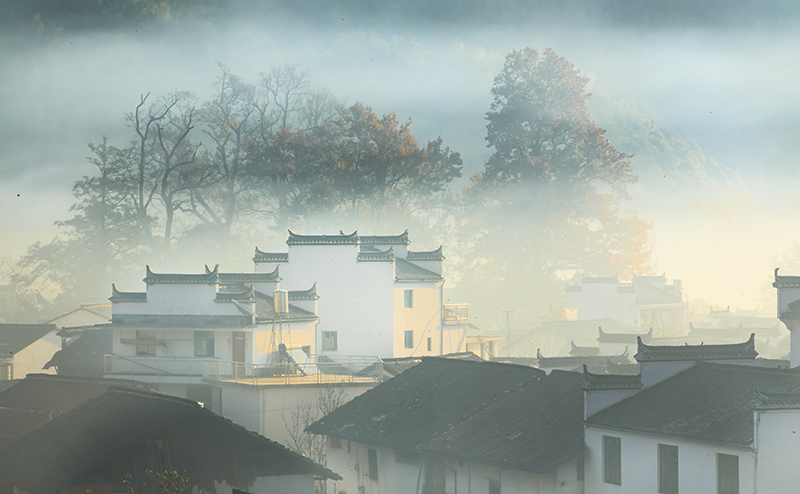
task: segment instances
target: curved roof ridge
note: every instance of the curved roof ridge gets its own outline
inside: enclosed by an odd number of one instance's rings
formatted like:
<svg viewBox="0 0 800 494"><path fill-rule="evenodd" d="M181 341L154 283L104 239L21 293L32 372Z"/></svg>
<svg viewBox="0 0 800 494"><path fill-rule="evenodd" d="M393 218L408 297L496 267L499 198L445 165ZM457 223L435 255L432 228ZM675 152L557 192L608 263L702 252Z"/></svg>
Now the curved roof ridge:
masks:
<svg viewBox="0 0 800 494"><path fill-rule="evenodd" d="M107 299L113 302L146 302L146 292L127 292L119 291L114 283L112 283L112 296Z"/></svg>
<svg viewBox="0 0 800 494"><path fill-rule="evenodd" d="M585 390L614 389L638 389L643 386L640 375L602 374L594 374L589 372L586 363L583 366L583 374L584 378L581 387Z"/></svg>
<svg viewBox="0 0 800 494"><path fill-rule="evenodd" d="M288 234L287 245L357 245L359 242L358 232L356 231L350 234L344 234L341 230L339 235L300 235L288 230Z"/></svg>
<svg viewBox="0 0 800 494"><path fill-rule="evenodd" d="M317 292L317 283L315 282L312 287L306 290L288 290L288 296L290 301L295 300L315 300L319 299Z"/></svg>
<svg viewBox="0 0 800 494"><path fill-rule="evenodd" d="M373 252L359 252L357 256L357 261L376 261L391 262L398 258L394 254L394 247L389 247L387 250L383 251L378 250Z"/></svg>
<svg viewBox="0 0 800 494"><path fill-rule="evenodd" d="M153 284L216 284L218 281L218 264L213 271L202 274L159 273L155 273L151 270L149 265L146 265L146 276L143 281L148 285Z"/></svg>
<svg viewBox="0 0 800 494"><path fill-rule="evenodd" d="M657 346L643 343L641 336L637 337L637 352L634 358L639 361L702 360L727 359L753 359L759 354L755 349L755 333L751 333L750 337L745 342L732 344L692 345Z"/></svg>
<svg viewBox="0 0 800 494"><path fill-rule="evenodd" d="M251 261L258 263L259 262L288 262L288 253L273 253L262 251L256 246L255 249L255 254Z"/></svg>
<svg viewBox="0 0 800 494"><path fill-rule="evenodd" d="M407 260L414 261L427 261L425 260L441 261L445 259L443 255L443 247L441 244L437 249L430 251L408 251L407 256Z"/></svg>
<svg viewBox="0 0 800 494"><path fill-rule="evenodd" d="M359 243L367 245L408 245L410 242L408 228L400 234L396 235L365 235L359 236ZM340 233L344 233L340 231Z"/></svg>

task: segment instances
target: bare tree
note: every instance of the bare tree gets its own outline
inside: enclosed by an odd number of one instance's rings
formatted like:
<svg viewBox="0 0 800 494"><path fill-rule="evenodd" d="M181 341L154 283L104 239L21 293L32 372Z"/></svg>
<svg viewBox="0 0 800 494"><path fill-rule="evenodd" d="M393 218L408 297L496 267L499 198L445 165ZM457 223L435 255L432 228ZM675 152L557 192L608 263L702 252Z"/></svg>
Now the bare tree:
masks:
<svg viewBox="0 0 800 494"><path fill-rule="evenodd" d="M341 388L328 387L318 390L316 403L306 402L300 402L295 411L291 412L290 417L282 416L289 435L287 446L292 450L309 458L323 466L327 466L327 436L308 434L305 430L308 426L325 416L329 414L349 400L347 393ZM326 494L326 481L322 480L315 483L315 493L320 494Z"/></svg>

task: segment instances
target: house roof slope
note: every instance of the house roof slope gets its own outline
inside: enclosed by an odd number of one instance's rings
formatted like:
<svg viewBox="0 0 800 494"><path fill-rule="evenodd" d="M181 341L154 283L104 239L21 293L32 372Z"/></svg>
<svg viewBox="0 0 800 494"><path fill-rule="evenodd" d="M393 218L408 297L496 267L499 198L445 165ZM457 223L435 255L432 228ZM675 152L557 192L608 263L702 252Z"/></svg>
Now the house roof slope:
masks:
<svg viewBox="0 0 800 494"><path fill-rule="evenodd" d="M443 277L436 273L423 268L401 258L397 258L395 261L395 277L397 282L436 282L443 281Z"/></svg>
<svg viewBox="0 0 800 494"><path fill-rule="evenodd" d="M583 392L580 387L583 377L579 372L554 371L539 382L529 386L520 386L515 390L511 390L507 398L493 403L468 420L452 429L442 431L420 447L420 451L457 457L472 461L539 473L547 473L576 455L584 448L583 420Z"/></svg>
<svg viewBox="0 0 800 494"><path fill-rule="evenodd" d="M265 294L255 290L256 313L257 313L259 322L288 321L309 321L318 320L318 316L308 311L289 304L289 312L285 314L280 314L275 311L274 297ZM291 295L289 300L292 300Z"/></svg>
<svg viewBox="0 0 800 494"><path fill-rule="evenodd" d="M50 332L56 329L55 324L0 324L0 358L7 359L13 358L15 354L21 351Z"/></svg>
<svg viewBox="0 0 800 494"><path fill-rule="evenodd" d="M421 363L424 357L419 356L419 357L412 356L410 357L405 357L389 358L383 359L383 370L389 374L395 376ZM459 353L455 353L442 355L440 358L444 358L468 360L479 362L486 361L472 352L461 352Z"/></svg>
<svg viewBox="0 0 800 494"><path fill-rule="evenodd" d="M583 439L581 374L560 373L551 381L538 370L530 367L499 363L427 357L419 364L359 396L308 427L307 431L351 440L364 444L383 445L399 449L435 452L531 471L545 471L557 463ZM486 445L477 448L476 433ZM574 411L564 412L569 408L574 405Z"/></svg>
<svg viewBox="0 0 800 494"><path fill-rule="evenodd" d="M10 444L0 452L0 481L40 494L58 492L62 487L91 480L97 483L110 483L121 488L125 474L131 474L135 485L139 485L148 469L155 471L173 470L182 471L202 489L214 490L214 481L226 481L235 487L246 488L259 476L310 474L339 480L338 475L277 443L256 434L188 400L158 394L116 388L112 389L51 421Z"/></svg>
<svg viewBox="0 0 800 494"><path fill-rule="evenodd" d="M756 406L756 388L766 393L800 393L800 373L796 370L782 370L731 364L720 364L699 362L693 366L589 417L586 422L589 426L679 438L690 440L748 447L752 444L754 431L753 410Z"/></svg>
<svg viewBox="0 0 800 494"><path fill-rule="evenodd" d="M113 334L110 329L84 329L78 338L66 347L56 352L48 363L44 364L44 370L55 366L60 374L78 372L82 375L95 372L101 376L104 368L104 356L112 353L112 340Z"/></svg>

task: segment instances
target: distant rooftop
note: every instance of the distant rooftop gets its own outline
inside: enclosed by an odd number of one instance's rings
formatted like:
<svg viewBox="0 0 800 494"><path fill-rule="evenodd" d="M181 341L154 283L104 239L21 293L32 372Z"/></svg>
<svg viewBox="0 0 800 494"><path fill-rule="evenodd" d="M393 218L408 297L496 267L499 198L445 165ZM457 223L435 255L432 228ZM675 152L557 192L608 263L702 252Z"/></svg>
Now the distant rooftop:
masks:
<svg viewBox="0 0 800 494"><path fill-rule="evenodd" d="M213 271L208 271L204 274L194 274L156 273L152 272L148 264L146 267L146 276L143 281L148 285L155 284L205 284L212 285L218 283L218 264Z"/></svg>
<svg viewBox="0 0 800 494"><path fill-rule="evenodd" d="M745 359L754 359L759 355L755 348L755 335L751 334L747 341L735 344L703 345L652 346L643 343L641 337L638 337L638 352L634 357L638 362L659 361L690 360L722 360Z"/></svg>

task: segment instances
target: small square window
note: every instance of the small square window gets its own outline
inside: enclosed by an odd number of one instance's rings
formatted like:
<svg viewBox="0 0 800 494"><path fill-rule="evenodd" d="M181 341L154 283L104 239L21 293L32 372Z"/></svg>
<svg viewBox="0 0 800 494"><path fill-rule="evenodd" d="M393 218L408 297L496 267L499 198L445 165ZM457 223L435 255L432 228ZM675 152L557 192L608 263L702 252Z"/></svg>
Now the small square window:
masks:
<svg viewBox="0 0 800 494"><path fill-rule="evenodd" d="M413 290L404 290L404 307L407 308L413 308Z"/></svg>
<svg viewBox="0 0 800 494"><path fill-rule="evenodd" d="M329 436L331 449L342 449L342 443L340 438Z"/></svg>
<svg viewBox="0 0 800 494"><path fill-rule="evenodd" d="M338 347L337 332L333 331L321 331L322 341L322 351L337 351Z"/></svg>
<svg viewBox="0 0 800 494"><path fill-rule="evenodd" d="M501 485L500 481L496 480L491 480L490 478L489 483L489 491L488 489L489 494L501 494Z"/></svg>
<svg viewBox="0 0 800 494"><path fill-rule="evenodd" d="M415 348L414 347L414 343L413 330L408 330L404 332L404 348L411 349Z"/></svg>

